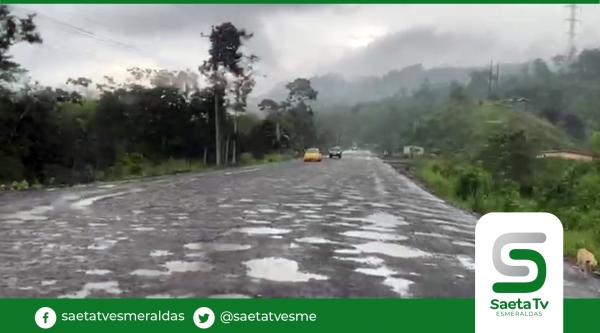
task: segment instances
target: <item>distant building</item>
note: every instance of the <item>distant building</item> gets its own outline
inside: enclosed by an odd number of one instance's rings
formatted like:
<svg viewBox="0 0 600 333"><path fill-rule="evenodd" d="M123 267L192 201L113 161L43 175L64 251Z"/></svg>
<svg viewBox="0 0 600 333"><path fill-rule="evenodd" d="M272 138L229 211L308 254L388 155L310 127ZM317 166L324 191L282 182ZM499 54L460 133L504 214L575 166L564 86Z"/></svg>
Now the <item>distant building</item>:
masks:
<svg viewBox="0 0 600 333"><path fill-rule="evenodd" d="M558 158L575 160L584 161L592 161L595 157L591 154L582 152L562 150L552 150L550 151L546 151L540 152L537 156L537 158Z"/></svg>
<svg viewBox="0 0 600 333"><path fill-rule="evenodd" d="M417 146L404 146L403 153L405 155L411 156L416 155L420 155L424 154L424 148Z"/></svg>

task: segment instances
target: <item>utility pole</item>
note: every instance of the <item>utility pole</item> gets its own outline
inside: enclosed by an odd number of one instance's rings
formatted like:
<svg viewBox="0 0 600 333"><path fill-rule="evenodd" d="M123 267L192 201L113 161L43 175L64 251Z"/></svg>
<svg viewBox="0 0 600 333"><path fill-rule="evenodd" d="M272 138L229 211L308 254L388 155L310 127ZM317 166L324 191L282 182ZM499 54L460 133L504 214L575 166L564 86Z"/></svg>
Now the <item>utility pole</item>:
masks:
<svg viewBox="0 0 600 333"><path fill-rule="evenodd" d="M490 64L489 76L488 89L488 97L490 97L492 93L492 89L493 75L493 61L491 61Z"/></svg>
<svg viewBox="0 0 600 333"><path fill-rule="evenodd" d="M495 85L497 89L499 82L499 77L500 65L501 64L497 63L496 74L495 79L496 83Z"/></svg>
<svg viewBox="0 0 600 333"><path fill-rule="evenodd" d="M215 120L215 141L216 165L219 166L221 165L221 154L222 156L221 148L220 123L218 105L218 80L219 82L218 74L219 76L218 69L218 63L214 63L211 67L213 71L214 79L213 85L214 93ZM206 38L210 38L210 35L206 35L203 33L201 33L201 37ZM214 33L214 26L213 31Z"/></svg>
<svg viewBox="0 0 600 333"><path fill-rule="evenodd" d="M571 4L564 7L569 8L570 12L569 18L565 19L565 21L569 22L569 31L567 32L568 36L568 47L566 59L568 63L572 62L576 58L577 54L576 39L576 24L581 21L577 17L577 11L580 10L581 12L581 8L575 4Z"/></svg>

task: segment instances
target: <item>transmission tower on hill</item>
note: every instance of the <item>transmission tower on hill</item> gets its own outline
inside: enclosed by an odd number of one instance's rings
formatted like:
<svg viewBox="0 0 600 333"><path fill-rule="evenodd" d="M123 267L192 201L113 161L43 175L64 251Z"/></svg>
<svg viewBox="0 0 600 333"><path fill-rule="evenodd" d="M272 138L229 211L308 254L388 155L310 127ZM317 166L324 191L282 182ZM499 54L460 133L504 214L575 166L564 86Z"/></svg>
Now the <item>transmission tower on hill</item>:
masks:
<svg viewBox="0 0 600 333"><path fill-rule="evenodd" d="M581 11L581 8L575 4L571 4L564 7L569 8L570 13L569 18L565 19L565 21L569 22L568 41L568 48L567 52L566 57L567 62L571 62L575 59L577 55L576 36L577 35L576 30L576 24L581 22L577 17L578 10Z"/></svg>

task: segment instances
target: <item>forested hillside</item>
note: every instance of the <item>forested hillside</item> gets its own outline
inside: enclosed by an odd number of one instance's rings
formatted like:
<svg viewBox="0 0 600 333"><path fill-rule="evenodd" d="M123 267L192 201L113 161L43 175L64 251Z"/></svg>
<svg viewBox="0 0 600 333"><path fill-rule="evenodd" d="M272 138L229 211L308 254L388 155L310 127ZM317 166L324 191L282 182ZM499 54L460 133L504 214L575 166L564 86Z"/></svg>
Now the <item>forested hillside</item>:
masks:
<svg viewBox="0 0 600 333"><path fill-rule="evenodd" d="M427 153L436 152L436 157L428 156L414 160L415 172L439 194L480 213L499 211L550 211L562 220L565 230L565 253L572 256L583 246L598 254L600 250L600 200L596 186L600 180L600 163L549 158L543 159L536 158L540 150L555 149L570 149L599 156L600 150L600 66L600 49L583 50L572 63L566 63L558 56L552 65L560 70L552 71L547 63L539 59L525 65L514 75L505 75L490 84L488 71L471 72L469 83L463 84L455 81L448 85L433 85L427 79L412 95L391 97L350 107L333 108L317 116L324 132L332 133L329 140L340 140L344 145L354 141L378 145L379 149L399 153L405 144L424 146Z"/></svg>
<svg viewBox="0 0 600 333"><path fill-rule="evenodd" d="M312 77L309 79L316 90L320 91L323 97L315 104L321 106L333 106L340 105L349 106L357 103L377 101L381 99L396 96L409 95L426 80L433 86L446 85L453 81L466 84L471 80L471 72L482 72L489 77L489 66L476 66L469 68L449 67L431 68L427 69L420 63L397 70L393 70L382 76L367 76L346 78L342 75L330 74ZM501 64L501 72L503 76L515 75L521 68L523 64ZM282 88L277 88L268 95L272 97L284 98L287 92Z"/></svg>
<svg viewBox="0 0 600 333"><path fill-rule="evenodd" d="M205 62L199 65L199 72L129 68L130 77L122 83L106 76L104 82L94 82L84 77L69 79L71 90L41 86L32 77L23 85L27 72L9 55L11 48L20 43L42 44L44 32L37 29L34 16L18 17L5 5L0 5L0 185L23 187L33 184L47 185L72 184L98 180L186 171L217 165L253 163L269 154L289 152L319 143L308 102L318 97L309 80L297 79L286 85L285 107L275 115L266 109L267 117L246 114L247 100L255 85L253 66L260 60L259 55L243 54L239 48L252 37L251 33L227 23L214 27L210 35L211 48ZM99 98L85 98L83 92L94 88ZM198 86L201 75L209 84ZM266 158L272 160L283 157L273 155Z"/></svg>

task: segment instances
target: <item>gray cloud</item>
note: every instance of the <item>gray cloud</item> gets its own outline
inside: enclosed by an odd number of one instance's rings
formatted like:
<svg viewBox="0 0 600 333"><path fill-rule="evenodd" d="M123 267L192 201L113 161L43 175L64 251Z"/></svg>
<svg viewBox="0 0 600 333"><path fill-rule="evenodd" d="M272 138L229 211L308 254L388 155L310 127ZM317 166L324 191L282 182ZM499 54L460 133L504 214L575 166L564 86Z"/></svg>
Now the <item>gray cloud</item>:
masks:
<svg viewBox="0 0 600 333"><path fill-rule="evenodd" d="M450 65L460 66L485 64L492 60L510 62L536 57L547 57L563 51L566 44L564 19L567 13L559 5L18 5L17 15L33 10L40 14L37 21L45 43L40 47L20 45L13 50L16 59L44 84L58 84L73 76L101 77L104 73L115 76L123 75L126 68L132 66L177 69L195 68L207 57L208 41L199 34L210 31L210 26L229 21L256 34L246 49L262 58L260 69L269 78L259 82L258 91L298 76L309 76L331 72L346 74L379 74L415 63L422 63L427 66ZM583 6L580 47L598 45L600 6Z"/></svg>
<svg viewBox="0 0 600 333"><path fill-rule="evenodd" d="M479 34L465 33L438 32L429 27L418 27L408 30L390 34L347 56L337 61L335 66L331 68L331 72L355 75L378 75L383 74L393 69L399 69L412 64L421 63L426 66L454 65L463 66L486 63L493 57L497 42L492 36Z"/></svg>

